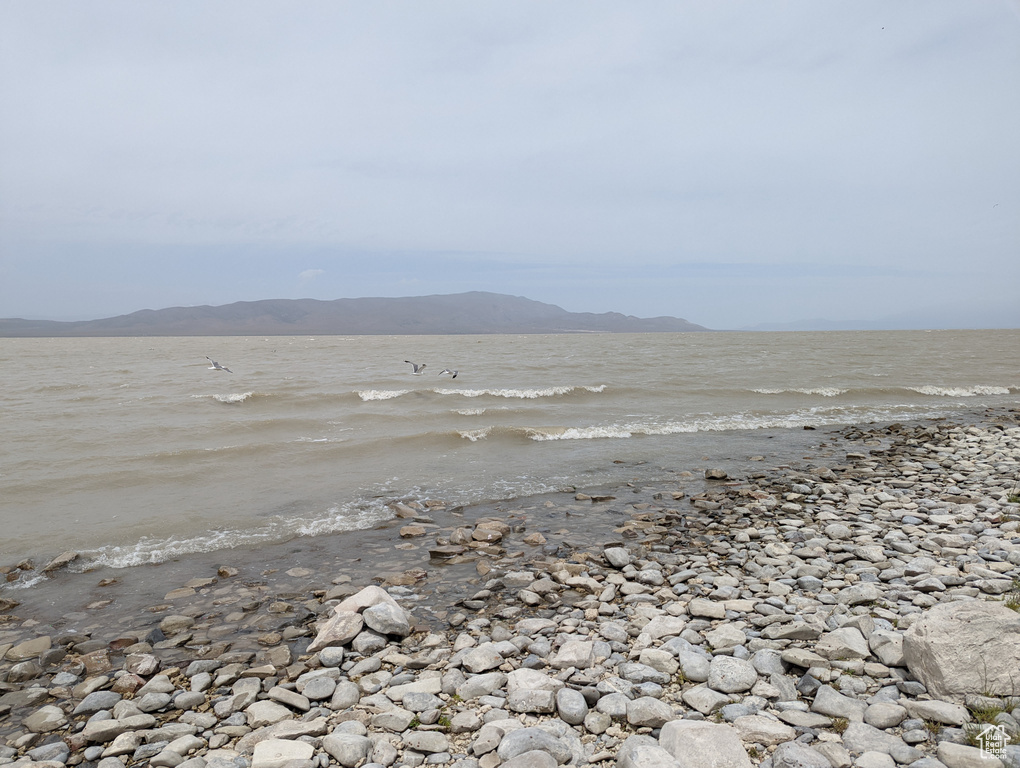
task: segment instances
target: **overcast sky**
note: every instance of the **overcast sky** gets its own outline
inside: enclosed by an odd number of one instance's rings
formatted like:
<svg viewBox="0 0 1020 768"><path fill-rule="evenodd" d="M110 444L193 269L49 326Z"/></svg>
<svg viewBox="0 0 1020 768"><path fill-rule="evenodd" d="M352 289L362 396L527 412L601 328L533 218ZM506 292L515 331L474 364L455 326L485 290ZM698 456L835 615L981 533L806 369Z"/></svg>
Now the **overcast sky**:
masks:
<svg viewBox="0 0 1020 768"><path fill-rule="evenodd" d="M273 298L403 296L482 290L525 296L576 311L678 316L715 329L814 319L937 327L1020 326L1020 0L810 0L727 2L561 0L376 2L0 0L0 317L92 319L143 309Z"/></svg>

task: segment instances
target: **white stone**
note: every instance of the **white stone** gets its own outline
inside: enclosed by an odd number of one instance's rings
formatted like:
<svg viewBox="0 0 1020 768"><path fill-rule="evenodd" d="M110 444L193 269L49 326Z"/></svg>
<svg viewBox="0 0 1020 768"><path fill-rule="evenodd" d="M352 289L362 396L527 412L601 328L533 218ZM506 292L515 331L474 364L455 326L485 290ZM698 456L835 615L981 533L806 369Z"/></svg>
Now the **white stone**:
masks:
<svg viewBox="0 0 1020 768"><path fill-rule="evenodd" d="M660 731L659 745L675 757L680 768L752 768L752 764L736 730L732 726L704 721L674 720L665 724Z"/></svg>
<svg viewBox="0 0 1020 768"><path fill-rule="evenodd" d="M931 696L951 701L962 701L965 695L986 693L997 696L1016 696L1017 672L1020 667L1020 614L1005 607L1002 603L983 600L968 600L938 604L927 611L906 630L903 640L903 652L906 664L916 679L923 683Z"/></svg>
<svg viewBox="0 0 1020 768"><path fill-rule="evenodd" d="M250 768L282 768L288 762L294 760L310 760L315 751L312 745L302 741L277 739L267 739L255 745Z"/></svg>

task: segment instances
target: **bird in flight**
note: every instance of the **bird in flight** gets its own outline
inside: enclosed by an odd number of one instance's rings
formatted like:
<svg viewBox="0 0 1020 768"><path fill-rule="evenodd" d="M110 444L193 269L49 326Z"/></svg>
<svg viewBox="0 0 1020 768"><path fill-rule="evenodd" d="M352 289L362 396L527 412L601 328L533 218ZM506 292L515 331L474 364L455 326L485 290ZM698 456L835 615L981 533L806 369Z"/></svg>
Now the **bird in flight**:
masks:
<svg viewBox="0 0 1020 768"><path fill-rule="evenodd" d="M439 373L440 376L447 373L452 374L452 378L456 378L458 374L458 370L445 369Z"/></svg>
<svg viewBox="0 0 1020 768"><path fill-rule="evenodd" d="M427 364L423 363L419 364L408 360L403 361L410 364L411 364L413 368L412 374L422 374Z"/></svg>
<svg viewBox="0 0 1020 768"><path fill-rule="evenodd" d="M210 370L224 371L232 374L232 371L224 366L213 360L207 356L206 359L211 363Z"/></svg>

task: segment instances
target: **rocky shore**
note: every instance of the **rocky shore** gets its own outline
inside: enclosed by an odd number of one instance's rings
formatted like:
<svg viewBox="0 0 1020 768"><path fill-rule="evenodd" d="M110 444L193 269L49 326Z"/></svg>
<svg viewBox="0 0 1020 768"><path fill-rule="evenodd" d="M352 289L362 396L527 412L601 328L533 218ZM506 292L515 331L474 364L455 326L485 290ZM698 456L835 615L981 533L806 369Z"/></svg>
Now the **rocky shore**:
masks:
<svg viewBox="0 0 1020 768"><path fill-rule="evenodd" d="M382 574L364 563L327 581L303 566L285 570L274 580L247 578L229 564L180 584L167 584L164 599L138 613L109 618L100 599L53 622L31 617L12 590L0 593L0 766L211 768L324 768L329 765L541 768L562 765L807 768L1020 766L1020 413L1006 410L960 424L944 422L847 428L831 435L825 451L797 466L766 469L735 478L720 470L662 485L582 493L504 514L436 524L438 505L402 503L392 545L427 553L429 566ZM609 520L599 546L567 546L570 526L594 525ZM550 511L559 514L565 530L541 532L534 522ZM30 563L6 567L10 577Z"/></svg>

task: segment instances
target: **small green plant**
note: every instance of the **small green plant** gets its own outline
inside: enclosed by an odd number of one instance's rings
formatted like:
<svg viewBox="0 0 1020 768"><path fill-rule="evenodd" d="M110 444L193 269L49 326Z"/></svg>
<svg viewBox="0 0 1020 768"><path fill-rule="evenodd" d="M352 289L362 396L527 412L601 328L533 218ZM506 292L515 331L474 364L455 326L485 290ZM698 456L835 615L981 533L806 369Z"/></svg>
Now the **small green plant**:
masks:
<svg viewBox="0 0 1020 768"><path fill-rule="evenodd" d="M992 724L996 723L996 717L1006 711L1004 707L993 704L986 706L970 708L970 712L973 719L976 723L985 724Z"/></svg>
<svg viewBox="0 0 1020 768"><path fill-rule="evenodd" d="M923 720L923 728L928 732L931 737L937 737L939 733L943 730L943 724L932 720Z"/></svg>
<svg viewBox="0 0 1020 768"><path fill-rule="evenodd" d="M1014 579L1011 586L1011 590L1004 599L1004 606L1014 611L1020 612L1020 579Z"/></svg>
<svg viewBox="0 0 1020 768"><path fill-rule="evenodd" d="M438 723L439 725L445 728L449 728L452 726L452 722L449 716L445 714L439 716Z"/></svg>
<svg viewBox="0 0 1020 768"><path fill-rule="evenodd" d="M416 714L410 722L408 727L411 729L416 729L421 726L422 723Z"/></svg>
<svg viewBox="0 0 1020 768"><path fill-rule="evenodd" d="M975 747L979 747L983 746L980 739L980 735L987 725L976 723L966 723L963 727L965 741L970 746Z"/></svg>
<svg viewBox="0 0 1020 768"><path fill-rule="evenodd" d="M747 751L748 756L753 760L758 760L761 756L756 746L752 745Z"/></svg>
<svg viewBox="0 0 1020 768"><path fill-rule="evenodd" d="M834 732L841 735L845 732L849 725L849 719L841 717L832 718L831 727Z"/></svg>
<svg viewBox="0 0 1020 768"><path fill-rule="evenodd" d="M677 684L681 686L689 682L681 668L676 672L675 679Z"/></svg>

